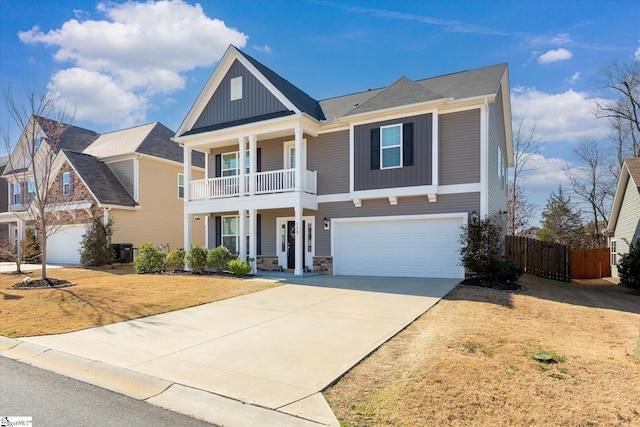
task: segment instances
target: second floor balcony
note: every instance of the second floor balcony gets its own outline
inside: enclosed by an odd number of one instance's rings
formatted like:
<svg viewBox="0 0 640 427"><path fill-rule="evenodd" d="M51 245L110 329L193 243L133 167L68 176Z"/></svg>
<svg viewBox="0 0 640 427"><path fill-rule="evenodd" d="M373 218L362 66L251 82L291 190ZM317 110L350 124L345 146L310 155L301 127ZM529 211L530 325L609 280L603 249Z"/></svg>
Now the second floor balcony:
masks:
<svg viewBox="0 0 640 427"><path fill-rule="evenodd" d="M192 180L189 184L189 199L194 201L236 197L241 196L273 194L299 191L311 194L317 194L317 173L314 171L302 170L302 182L296 186L296 169L281 169L244 175L244 185L241 185L241 176L237 175L197 180Z"/></svg>

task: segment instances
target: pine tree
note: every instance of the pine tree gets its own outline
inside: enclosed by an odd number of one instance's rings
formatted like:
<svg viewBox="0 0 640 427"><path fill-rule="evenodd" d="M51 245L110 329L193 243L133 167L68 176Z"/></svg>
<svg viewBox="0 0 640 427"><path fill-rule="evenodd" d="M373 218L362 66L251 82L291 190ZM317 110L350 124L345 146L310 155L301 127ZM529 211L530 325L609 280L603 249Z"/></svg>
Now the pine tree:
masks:
<svg viewBox="0 0 640 427"><path fill-rule="evenodd" d="M542 227L538 232L538 238L543 241L548 242L552 242L579 247L582 243L582 236L583 230L580 212L574 209L570 197L565 197L562 186L560 186L557 194L552 192L542 213Z"/></svg>

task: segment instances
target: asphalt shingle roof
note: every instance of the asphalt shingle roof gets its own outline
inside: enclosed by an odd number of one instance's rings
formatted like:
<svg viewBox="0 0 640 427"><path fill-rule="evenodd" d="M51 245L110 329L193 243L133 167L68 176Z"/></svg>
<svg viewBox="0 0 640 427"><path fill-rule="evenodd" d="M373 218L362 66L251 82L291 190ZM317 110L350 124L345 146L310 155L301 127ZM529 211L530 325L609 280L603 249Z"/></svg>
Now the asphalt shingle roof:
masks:
<svg viewBox="0 0 640 427"><path fill-rule="evenodd" d="M640 191L640 157L636 158L628 158L624 160L626 164L629 171L631 177L633 181L638 188L639 193Z"/></svg>
<svg viewBox="0 0 640 427"><path fill-rule="evenodd" d="M57 153L61 149L76 151L82 151L96 140L100 135L99 133L79 127L38 116L34 116L34 118L47 136L50 136L62 128L62 133L54 145L54 141L50 141L51 148Z"/></svg>
<svg viewBox="0 0 640 427"><path fill-rule="evenodd" d="M66 150L62 150L64 154L73 167L97 199L100 204L124 206L133 207L137 205L135 201L108 167L107 165L99 161L96 157L86 154Z"/></svg>

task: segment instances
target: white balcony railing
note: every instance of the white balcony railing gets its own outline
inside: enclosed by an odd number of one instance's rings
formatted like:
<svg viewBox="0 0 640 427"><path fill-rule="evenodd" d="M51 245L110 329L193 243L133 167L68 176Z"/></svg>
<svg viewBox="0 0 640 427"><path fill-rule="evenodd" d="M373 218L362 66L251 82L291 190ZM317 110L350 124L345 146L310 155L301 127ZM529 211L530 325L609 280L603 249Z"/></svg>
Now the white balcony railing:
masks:
<svg viewBox="0 0 640 427"><path fill-rule="evenodd" d="M248 175L245 176L245 182L244 195L251 195L251 180L253 177L255 184L255 195L296 191L295 174L295 169L286 169L256 173L254 176ZM201 200L232 197L240 196L240 176L230 176L190 181L189 192L191 200ZM317 190L317 172L304 170L303 173L302 186L301 191L312 194L316 194Z"/></svg>

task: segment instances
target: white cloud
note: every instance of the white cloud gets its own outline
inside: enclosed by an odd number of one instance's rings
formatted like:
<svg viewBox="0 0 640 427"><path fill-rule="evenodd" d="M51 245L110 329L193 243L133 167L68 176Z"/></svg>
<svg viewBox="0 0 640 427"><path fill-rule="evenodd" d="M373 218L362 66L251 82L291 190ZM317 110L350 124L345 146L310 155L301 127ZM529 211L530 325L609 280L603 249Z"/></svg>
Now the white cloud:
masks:
<svg viewBox="0 0 640 427"><path fill-rule="evenodd" d="M580 72L575 72L570 78L566 80L570 85L574 85L579 79L581 75Z"/></svg>
<svg viewBox="0 0 640 427"><path fill-rule="evenodd" d="M561 33L553 37L550 41L552 44L557 45L564 45L572 42L573 41L569 35L569 34L565 33Z"/></svg>
<svg viewBox="0 0 640 427"><path fill-rule="evenodd" d="M59 83L60 97L76 104L76 115L98 123L104 123L104 118L100 112L99 95L104 94L104 82L110 82L110 91L117 87L118 93L131 99L146 99L157 94L167 94L184 87L186 83L185 73L197 67L210 66L222 56L230 43L241 48L246 45L248 37L234 28L228 27L223 21L207 17L199 4L191 5L179 0L153 2L100 3L96 9L107 17L102 20L84 20L70 19L59 28L44 32L38 27L19 33L20 40L28 45L40 43L57 48L53 58L62 63L72 63L74 72L58 73L57 78L62 81L68 76L83 70L83 81L85 92L74 91L72 87L64 87ZM128 113L122 110L121 121L129 121L136 116L143 119L150 102L129 102L139 110ZM79 111L81 106L98 112L92 115ZM91 108L93 102L97 108ZM113 124L120 124L117 119Z"/></svg>
<svg viewBox="0 0 640 427"><path fill-rule="evenodd" d="M546 142L560 142L564 141L577 142L586 136L597 140L607 138L609 131L609 122L605 119L594 117L594 101L605 102L605 100L589 97L586 93L569 90L561 93L553 94L539 91L534 88L517 87L512 90L512 104L513 116L523 118L525 129L530 129L536 123L536 133Z"/></svg>
<svg viewBox="0 0 640 427"><path fill-rule="evenodd" d="M639 48L635 51L634 58L636 61L640 61L640 47L637 47Z"/></svg>
<svg viewBox="0 0 640 427"><path fill-rule="evenodd" d="M560 48L555 50L550 50L543 54L538 58L538 63L545 64L570 59L572 56L572 52L564 48Z"/></svg>
<svg viewBox="0 0 640 427"><path fill-rule="evenodd" d="M266 45L262 46L257 45L253 45L252 48L257 51L263 53L271 53L272 51L270 47L271 46Z"/></svg>

